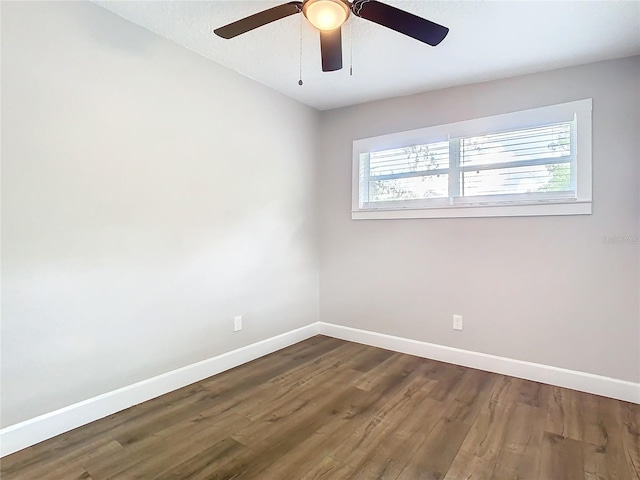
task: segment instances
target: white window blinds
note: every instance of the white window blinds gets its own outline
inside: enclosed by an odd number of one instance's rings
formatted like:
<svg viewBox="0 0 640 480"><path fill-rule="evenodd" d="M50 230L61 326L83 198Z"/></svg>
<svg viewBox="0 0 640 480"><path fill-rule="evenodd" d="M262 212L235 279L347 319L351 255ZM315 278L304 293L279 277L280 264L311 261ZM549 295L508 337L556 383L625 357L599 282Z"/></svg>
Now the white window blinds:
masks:
<svg viewBox="0 0 640 480"><path fill-rule="evenodd" d="M575 176L571 175L575 168L574 156L575 147L572 139L573 121L556 124L460 139L460 196L465 197L492 195L535 194L545 192L563 192L575 194Z"/></svg>
<svg viewBox="0 0 640 480"><path fill-rule="evenodd" d="M470 204L474 203L544 201L559 197L566 198L575 197L575 143L572 139L576 122L572 121L535 127L453 139L361 154L360 169L361 203L366 208L387 207L395 204L428 206L442 204L444 198L450 206L457 203Z"/></svg>

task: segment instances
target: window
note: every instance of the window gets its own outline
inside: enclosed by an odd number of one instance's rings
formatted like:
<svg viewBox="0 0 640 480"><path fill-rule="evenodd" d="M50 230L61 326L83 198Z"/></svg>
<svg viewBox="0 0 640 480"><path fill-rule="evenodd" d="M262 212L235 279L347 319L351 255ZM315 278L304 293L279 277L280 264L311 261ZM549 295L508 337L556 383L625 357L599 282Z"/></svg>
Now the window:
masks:
<svg viewBox="0 0 640 480"><path fill-rule="evenodd" d="M557 105L354 141L352 219L514 216L591 214L591 99Z"/></svg>

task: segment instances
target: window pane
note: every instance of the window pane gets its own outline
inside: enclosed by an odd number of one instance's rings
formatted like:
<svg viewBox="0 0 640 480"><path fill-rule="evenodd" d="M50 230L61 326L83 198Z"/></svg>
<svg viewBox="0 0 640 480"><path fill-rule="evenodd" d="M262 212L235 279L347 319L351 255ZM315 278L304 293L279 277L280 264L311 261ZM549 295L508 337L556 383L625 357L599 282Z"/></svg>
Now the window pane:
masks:
<svg viewBox="0 0 640 480"><path fill-rule="evenodd" d="M556 163L557 164L527 166L510 168L474 171L461 173L462 182L461 191L463 196L470 196L504 194L518 194L540 192L553 192L570 191L570 163Z"/></svg>
<svg viewBox="0 0 640 480"><path fill-rule="evenodd" d="M529 161L539 159L546 159L562 157L569 157L571 153L571 122L539 127L466 138L461 140L461 166L475 166L508 162Z"/></svg>
<svg viewBox="0 0 640 480"><path fill-rule="evenodd" d="M439 198L448 197L448 175L443 174L441 175L433 175L385 180L371 180L369 184L369 202L385 201Z"/></svg>
<svg viewBox="0 0 640 480"><path fill-rule="evenodd" d="M370 177L395 174L404 174L414 172L424 172L436 169L448 168L449 164L449 153L448 142L440 142L436 143L394 149L370 153Z"/></svg>

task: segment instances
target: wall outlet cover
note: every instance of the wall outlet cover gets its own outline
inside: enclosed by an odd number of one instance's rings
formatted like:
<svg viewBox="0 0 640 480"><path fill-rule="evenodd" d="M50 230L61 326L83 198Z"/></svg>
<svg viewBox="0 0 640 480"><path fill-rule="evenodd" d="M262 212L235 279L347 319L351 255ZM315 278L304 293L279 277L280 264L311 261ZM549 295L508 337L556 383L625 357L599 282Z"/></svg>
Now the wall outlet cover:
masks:
<svg viewBox="0 0 640 480"><path fill-rule="evenodd" d="M242 330L242 316L238 316L234 317L234 332L236 332Z"/></svg>

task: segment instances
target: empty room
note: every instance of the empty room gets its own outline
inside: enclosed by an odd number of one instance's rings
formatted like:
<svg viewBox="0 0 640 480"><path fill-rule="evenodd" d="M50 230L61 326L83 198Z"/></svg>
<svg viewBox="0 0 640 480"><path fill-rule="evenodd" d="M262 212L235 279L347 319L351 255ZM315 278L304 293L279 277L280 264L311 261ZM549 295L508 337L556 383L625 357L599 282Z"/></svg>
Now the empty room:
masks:
<svg viewBox="0 0 640 480"><path fill-rule="evenodd" d="M1 185L0 475L3 480L211 479L222 480L640 480L640 1L403 1L399 0L203 1L4 1L0 1Z"/></svg>

